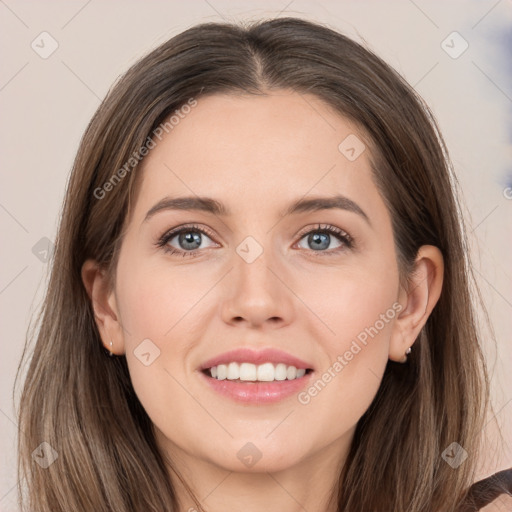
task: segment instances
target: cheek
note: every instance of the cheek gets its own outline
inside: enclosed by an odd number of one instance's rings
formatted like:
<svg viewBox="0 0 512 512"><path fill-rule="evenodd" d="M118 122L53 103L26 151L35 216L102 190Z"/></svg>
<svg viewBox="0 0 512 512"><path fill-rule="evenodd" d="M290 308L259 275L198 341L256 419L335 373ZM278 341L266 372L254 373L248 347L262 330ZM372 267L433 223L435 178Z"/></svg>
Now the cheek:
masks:
<svg viewBox="0 0 512 512"><path fill-rule="evenodd" d="M324 325L323 336L319 337L317 332L316 339L321 339L326 349L331 355L349 347L350 341L358 337L363 343L369 329L373 334L372 338L387 339L389 335L396 312L393 306L398 298L398 273L391 264L386 267L379 262L374 265L367 263L349 268L330 268L328 272L324 269L313 276L310 282L301 284L299 293L308 307Z"/></svg>
<svg viewBox="0 0 512 512"><path fill-rule="evenodd" d="M357 340L361 345L372 349L368 340L378 340L380 346L385 345L387 351L387 343L396 313L393 307L397 299L395 287L385 282L366 282L345 280L344 284L337 292L329 295L336 298L329 302L328 316L331 320L332 328L335 334L330 338L329 346L338 350L349 349L348 343Z"/></svg>
<svg viewBox="0 0 512 512"><path fill-rule="evenodd" d="M156 395L165 390L165 395L173 389L175 382L173 376L180 380L184 370L183 362L190 348L191 333L189 321L193 306L198 300L203 287L198 287L189 282L181 282L179 272L170 273L168 269L141 261L119 260L116 292L120 317L123 327L124 348L133 386L142 403L150 409L152 404L157 403L164 398Z"/></svg>
<svg viewBox="0 0 512 512"><path fill-rule="evenodd" d="M174 347L184 337L176 335L189 320L188 316L207 289L207 286L202 279L190 272L171 271L164 265L148 265L141 262L132 265L126 270L120 265L118 285L119 308L125 329L125 340L132 349L144 339L149 338L158 346L163 348L172 337Z"/></svg>
<svg viewBox="0 0 512 512"><path fill-rule="evenodd" d="M299 403L317 410L329 410L329 416L333 417L342 431L351 427L367 409L378 390L388 359L389 343L395 320L399 314L400 306L397 301L398 274L390 264L386 271L378 264L365 266L353 271L338 271L318 277L315 288L308 287L309 295L304 288L302 296L310 307L322 320L314 337L320 341L318 348L323 352L323 363L314 382L299 398Z"/></svg>
<svg viewBox="0 0 512 512"><path fill-rule="evenodd" d="M123 266L120 261L117 288L120 315L123 322L126 358L133 387L142 405L155 425L171 425L169 418L178 417L180 412L190 406L190 398L179 384L184 382L184 364L191 345L190 315L193 311L193 305L199 300L202 287L195 286L179 277L179 272L170 273L168 268L145 265L141 262ZM179 431L179 436L185 434Z"/></svg>

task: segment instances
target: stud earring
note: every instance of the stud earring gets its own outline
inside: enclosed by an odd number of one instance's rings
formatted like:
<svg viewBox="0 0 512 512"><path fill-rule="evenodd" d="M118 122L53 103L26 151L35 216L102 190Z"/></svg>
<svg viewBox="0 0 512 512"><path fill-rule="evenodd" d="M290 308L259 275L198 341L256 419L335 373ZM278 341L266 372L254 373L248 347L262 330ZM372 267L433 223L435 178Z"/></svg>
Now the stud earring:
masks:
<svg viewBox="0 0 512 512"><path fill-rule="evenodd" d="M411 352L412 351L411 347L408 347L406 351L405 350L405 355L403 361L402 359L402 363L408 362L407 361L407 357Z"/></svg>
<svg viewBox="0 0 512 512"><path fill-rule="evenodd" d="M113 346L113 343L111 339L110 343L110 347L109 354L111 357L114 355L112 350Z"/></svg>

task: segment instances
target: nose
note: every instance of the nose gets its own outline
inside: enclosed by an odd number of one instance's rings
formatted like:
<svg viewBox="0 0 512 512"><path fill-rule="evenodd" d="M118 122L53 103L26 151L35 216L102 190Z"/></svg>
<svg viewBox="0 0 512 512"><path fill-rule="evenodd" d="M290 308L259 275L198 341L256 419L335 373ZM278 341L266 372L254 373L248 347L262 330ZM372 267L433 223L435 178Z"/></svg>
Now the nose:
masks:
<svg viewBox="0 0 512 512"><path fill-rule="evenodd" d="M282 327L291 323L295 316L293 286L291 280L282 263L275 258L270 257L270 250L265 249L255 260L250 263L235 253L233 258L234 266L225 285L227 292L225 292L221 311L223 321L233 325L246 323L249 328L261 328L267 326L271 328Z"/></svg>

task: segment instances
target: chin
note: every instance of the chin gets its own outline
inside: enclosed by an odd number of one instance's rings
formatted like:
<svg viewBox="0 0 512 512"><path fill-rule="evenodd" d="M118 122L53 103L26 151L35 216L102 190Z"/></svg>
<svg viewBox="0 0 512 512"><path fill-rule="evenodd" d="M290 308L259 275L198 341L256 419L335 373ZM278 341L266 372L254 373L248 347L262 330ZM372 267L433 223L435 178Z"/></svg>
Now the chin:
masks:
<svg viewBox="0 0 512 512"><path fill-rule="evenodd" d="M297 446L288 445L277 438L272 440L263 438L250 440L246 438L242 440L230 440L229 445L224 445L224 449L222 453L210 454L208 458L210 462L227 471L242 473L272 473L286 470L300 463L306 458L308 454L301 451L305 448L302 446L300 452Z"/></svg>

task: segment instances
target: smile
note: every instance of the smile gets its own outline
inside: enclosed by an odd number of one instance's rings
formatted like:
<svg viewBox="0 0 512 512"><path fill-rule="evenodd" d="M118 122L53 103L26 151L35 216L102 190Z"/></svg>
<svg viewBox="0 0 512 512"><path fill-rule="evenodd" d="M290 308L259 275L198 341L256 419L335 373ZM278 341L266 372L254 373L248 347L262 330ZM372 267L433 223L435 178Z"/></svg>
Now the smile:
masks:
<svg viewBox="0 0 512 512"><path fill-rule="evenodd" d="M257 366L249 363L231 363L227 365L223 364L198 372L200 378L205 385L216 394L235 402L253 405L264 405L278 403L296 395L308 386L315 372L310 369L300 369L282 364L265 363Z"/></svg>
<svg viewBox="0 0 512 512"><path fill-rule="evenodd" d="M298 369L292 365L287 365L283 363L274 364L269 362L263 364L257 365L250 363L244 362L240 364L236 362L232 362L227 364L220 364L205 370L211 377L220 380L252 382L267 382L293 380L303 377L308 370L303 368Z"/></svg>

